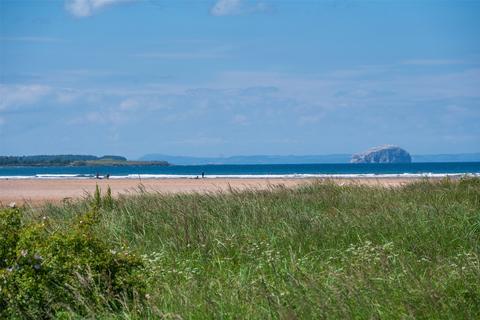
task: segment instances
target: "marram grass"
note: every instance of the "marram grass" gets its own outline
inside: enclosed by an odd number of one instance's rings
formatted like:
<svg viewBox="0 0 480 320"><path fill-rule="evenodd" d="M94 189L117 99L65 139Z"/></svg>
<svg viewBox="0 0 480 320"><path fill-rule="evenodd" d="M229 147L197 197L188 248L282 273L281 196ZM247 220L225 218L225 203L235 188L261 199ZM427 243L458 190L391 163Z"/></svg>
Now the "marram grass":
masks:
<svg viewBox="0 0 480 320"><path fill-rule="evenodd" d="M96 318L246 319L480 319L480 179L463 179L459 181L420 182L397 188L385 188L356 185L340 186L327 182L312 183L294 190L275 186L266 191L235 191L211 194L167 195L148 193L140 187L138 194L114 200L87 199L81 202L27 210L24 220L36 220L45 216L56 229L68 228L69 221L90 208L93 201L99 207L100 219L94 231L113 248L128 248L144 259L144 280L147 284L145 302L141 306L126 300L121 309L96 310L89 317ZM66 319L79 316L65 310L60 316Z"/></svg>

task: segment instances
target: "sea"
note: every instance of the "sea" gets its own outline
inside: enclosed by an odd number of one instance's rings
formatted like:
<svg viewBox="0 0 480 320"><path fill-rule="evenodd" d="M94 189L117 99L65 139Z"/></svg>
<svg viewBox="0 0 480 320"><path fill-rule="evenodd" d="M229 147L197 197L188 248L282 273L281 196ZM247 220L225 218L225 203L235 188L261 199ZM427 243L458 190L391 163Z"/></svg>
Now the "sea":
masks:
<svg viewBox="0 0 480 320"><path fill-rule="evenodd" d="M203 177L208 179L221 178L348 178L377 177L444 177L467 176L480 177L480 162L436 162L434 163L380 164L351 164L347 163L337 164L272 164L236 165L183 165L161 166L129 166L121 167L117 166L89 167L0 167L0 179L92 179L99 178L122 179L189 178L194 179Z"/></svg>

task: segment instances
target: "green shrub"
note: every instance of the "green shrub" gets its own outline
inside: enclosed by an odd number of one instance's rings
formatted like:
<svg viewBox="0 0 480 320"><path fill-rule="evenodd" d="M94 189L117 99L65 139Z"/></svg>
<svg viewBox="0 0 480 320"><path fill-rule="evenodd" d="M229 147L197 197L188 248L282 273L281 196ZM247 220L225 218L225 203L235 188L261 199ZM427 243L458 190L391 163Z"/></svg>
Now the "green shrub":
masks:
<svg viewBox="0 0 480 320"><path fill-rule="evenodd" d="M77 218L65 229L51 231L47 219L40 223L21 224L22 212L17 209L6 209L0 212L0 318L22 319L27 318L36 319L56 317L59 312L63 314L67 311L82 316L91 315L106 309L110 312L118 310L127 302L141 302L145 294L145 283L142 273L143 263L140 257L126 250L113 250L92 231L98 219L98 211L95 209Z"/></svg>

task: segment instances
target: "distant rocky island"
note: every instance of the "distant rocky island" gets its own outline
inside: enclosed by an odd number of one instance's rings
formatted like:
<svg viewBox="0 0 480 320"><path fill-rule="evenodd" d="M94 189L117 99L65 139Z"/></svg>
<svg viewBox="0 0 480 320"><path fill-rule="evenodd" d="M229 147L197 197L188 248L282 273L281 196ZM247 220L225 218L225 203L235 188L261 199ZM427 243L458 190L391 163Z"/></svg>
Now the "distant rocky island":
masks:
<svg viewBox="0 0 480 320"><path fill-rule="evenodd" d="M411 155L405 150L397 146L391 145L380 146L371 148L364 152L352 155L351 163L412 163Z"/></svg>
<svg viewBox="0 0 480 320"><path fill-rule="evenodd" d="M107 155L100 157L89 155L34 155L32 156L0 156L0 166L68 166L70 167L75 166L79 167L84 166L92 166L96 167L107 166L166 166L171 165L166 161L131 161L126 159L125 157L112 155Z"/></svg>

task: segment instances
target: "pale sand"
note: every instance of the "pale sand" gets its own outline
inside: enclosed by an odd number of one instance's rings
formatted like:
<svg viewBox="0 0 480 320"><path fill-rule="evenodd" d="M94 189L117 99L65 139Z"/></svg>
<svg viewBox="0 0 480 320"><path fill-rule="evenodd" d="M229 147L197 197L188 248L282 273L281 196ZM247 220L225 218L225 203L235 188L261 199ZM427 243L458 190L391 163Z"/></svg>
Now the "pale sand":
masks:
<svg viewBox="0 0 480 320"><path fill-rule="evenodd" d="M0 206L5 206L12 202L16 202L19 205L23 203L38 204L48 202L60 202L66 199L78 199L84 197L88 193L92 194L97 184L104 192L109 185L114 196L121 194L133 194L138 192L140 184L149 192L172 193L188 193L197 192L201 193L210 192L227 191L231 188L238 190L253 189L266 189L272 186L282 185L288 188L315 181L315 179L232 179L215 178L217 179L146 179L142 180L132 179L113 179L105 180L87 179L83 180L65 179L55 179L41 180L37 179L15 180L0 180ZM356 183L388 187L397 187L418 180L414 178L362 178L360 179L334 179L333 181L339 184Z"/></svg>

